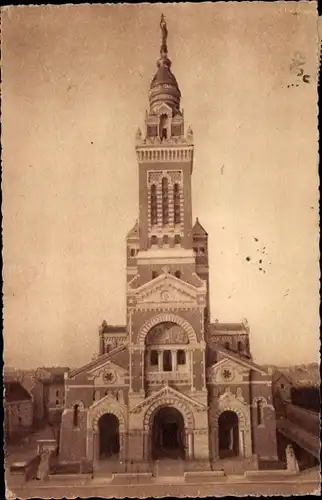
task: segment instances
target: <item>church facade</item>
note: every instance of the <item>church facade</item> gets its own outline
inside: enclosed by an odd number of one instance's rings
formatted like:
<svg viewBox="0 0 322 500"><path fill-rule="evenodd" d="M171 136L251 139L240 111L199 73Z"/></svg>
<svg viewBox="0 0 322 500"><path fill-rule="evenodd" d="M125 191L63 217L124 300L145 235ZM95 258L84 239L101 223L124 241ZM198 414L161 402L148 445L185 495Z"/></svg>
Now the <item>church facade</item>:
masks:
<svg viewBox="0 0 322 500"><path fill-rule="evenodd" d="M271 376L251 359L248 321L227 324L210 321L209 288L208 236L198 219L193 224L191 190L194 147L192 129L184 130L184 118L180 106L181 93L168 57L166 22L161 18L162 43L156 73L151 83L149 94L149 110L146 114L144 134L139 129L135 138L139 180L139 217L126 239L127 263L127 305L125 326L112 326L103 321L99 331L99 356L84 366L65 375L65 406L62 418L59 452L61 461L68 462L84 460L94 464L116 457L121 461L151 462L165 457L181 459L188 462L201 460L214 464L231 457L238 457L246 463L277 459L275 412L272 402Z"/></svg>

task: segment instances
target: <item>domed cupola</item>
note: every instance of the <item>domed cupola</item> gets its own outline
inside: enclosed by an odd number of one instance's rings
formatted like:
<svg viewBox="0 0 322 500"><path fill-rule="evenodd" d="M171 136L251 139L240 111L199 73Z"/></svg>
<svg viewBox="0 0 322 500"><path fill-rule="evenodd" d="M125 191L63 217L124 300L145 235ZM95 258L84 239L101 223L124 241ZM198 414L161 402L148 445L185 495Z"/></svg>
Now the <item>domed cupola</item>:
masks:
<svg viewBox="0 0 322 500"><path fill-rule="evenodd" d="M157 110L161 104L166 104L172 109L173 117L180 112L180 99L181 95L178 84L175 77L171 71L171 62L168 57L167 40L168 31L167 30L167 26L163 15L162 14L160 23L162 38L162 42L160 52L160 57L157 63L158 69L151 83L149 94L150 108L150 114L157 113Z"/></svg>

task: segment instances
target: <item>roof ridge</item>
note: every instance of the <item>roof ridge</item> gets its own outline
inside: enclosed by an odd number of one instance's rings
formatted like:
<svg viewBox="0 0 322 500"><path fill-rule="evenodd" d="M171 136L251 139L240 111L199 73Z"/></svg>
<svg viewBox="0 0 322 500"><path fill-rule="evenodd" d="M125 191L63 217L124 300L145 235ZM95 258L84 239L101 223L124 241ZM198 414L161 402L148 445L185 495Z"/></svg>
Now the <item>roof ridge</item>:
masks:
<svg viewBox="0 0 322 500"><path fill-rule="evenodd" d="M221 346L216 345L215 349L231 358L237 362L239 362L242 364L250 366L255 368L263 373L267 375L269 375L268 370L261 366L248 359L244 359L229 351Z"/></svg>
<svg viewBox="0 0 322 500"><path fill-rule="evenodd" d="M74 370L69 372L68 377L69 378L71 378L82 372L85 369L95 365L97 362L104 361L108 360L111 355L116 353L117 352L122 350L129 345L129 341L125 343L112 349L107 353L104 354L84 365Z"/></svg>

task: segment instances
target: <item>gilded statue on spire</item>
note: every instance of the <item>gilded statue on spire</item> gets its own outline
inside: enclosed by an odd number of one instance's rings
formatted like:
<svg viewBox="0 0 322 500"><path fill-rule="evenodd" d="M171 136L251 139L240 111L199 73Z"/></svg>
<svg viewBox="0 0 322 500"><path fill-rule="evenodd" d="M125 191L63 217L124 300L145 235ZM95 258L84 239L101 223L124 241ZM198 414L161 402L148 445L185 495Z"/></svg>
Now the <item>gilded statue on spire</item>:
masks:
<svg viewBox="0 0 322 500"><path fill-rule="evenodd" d="M161 53L162 56L162 52L163 53L167 54L167 40L168 32L166 23L164 15L162 13L161 18L160 25L162 38Z"/></svg>

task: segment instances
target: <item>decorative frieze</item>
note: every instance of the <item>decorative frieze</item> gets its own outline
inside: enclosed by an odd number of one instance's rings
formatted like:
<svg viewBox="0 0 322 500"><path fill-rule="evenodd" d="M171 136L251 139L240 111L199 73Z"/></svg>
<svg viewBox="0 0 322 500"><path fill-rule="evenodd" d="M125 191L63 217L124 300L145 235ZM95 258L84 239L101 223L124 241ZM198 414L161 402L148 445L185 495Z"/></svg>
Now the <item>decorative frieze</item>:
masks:
<svg viewBox="0 0 322 500"><path fill-rule="evenodd" d="M104 348L104 352L108 352L113 349L119 346L123 345L128 341L128 337L127 336L123 336L110 334L104 334L103 340Z"/></svg>
<svg viewBox="0 0 322 500"><path fill-rule="evenodd" d="M193 157L193 146L188 146L186 147L174 148L168 149L162 148L154 149L137 148L137 158L140 163L149 162L149 163L153 162L176 161L180 162L185 161L192 161Z"/></svg>
<svg viewBox="0 0 322 500"><path fill-rule="evenodd" d="M189 383L190 379L190 375L188 371L187 373L181 372L150 372L146 374L146 379L149 384L161 384L163 385L169 382L181 383L185 383L185 384Z"/></svg>

